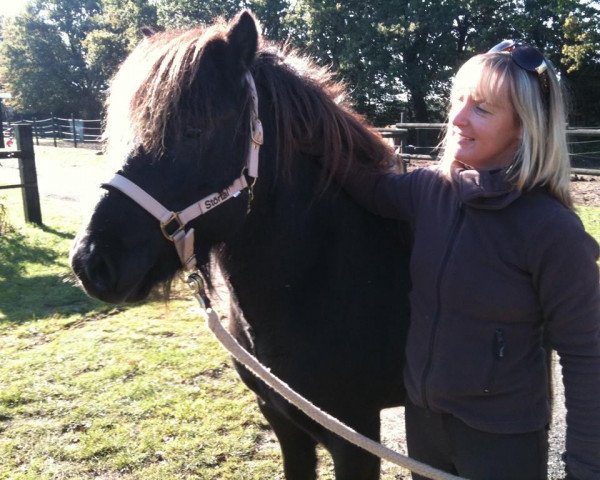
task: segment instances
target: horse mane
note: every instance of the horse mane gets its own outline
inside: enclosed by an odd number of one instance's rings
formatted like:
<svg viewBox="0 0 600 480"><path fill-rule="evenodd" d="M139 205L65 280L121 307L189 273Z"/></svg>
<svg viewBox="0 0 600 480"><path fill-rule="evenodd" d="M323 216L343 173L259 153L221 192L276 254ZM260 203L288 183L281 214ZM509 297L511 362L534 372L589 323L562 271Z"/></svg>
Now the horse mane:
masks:
<svg viewBox="0 0 600 480"><path fill-rule="evenodd" d="M324 179L327 184L335 171L345 172L355 162L379 168L389 168L392 152L374 129L370 128L362 117L352 110L346 100L344 85L336 80L328 69L317 66L306 57L289 48L282 48L263 40L251 69L258 87L268 95L276 129L278 168L289 175L291 162L296 154L314 157L329 166L329 176ZM131 154L134 149L141 148L146 152L158 154L163 151L167 135L186 127L188 122L197 125L200 115L204 124L219 113L208 81L196 83L205 91L193 95L192 114L184 115L180 104L198 75L205 75L198 68L204 52L216 43L226 44L228 28L225 22L220 21L211 27L161 32L143 40L126 60L112 81L108 98L105 137L108 152L121 156Z"/></svg>
<svg viewBox="0 0 600 480"><path fill-rule="evenodd" d="M365 119L353 110L347 100L345 85L336 80L329 69L318 66L307 57L290 48L281 48L274 44L267 44L259 50L252 69L257 82L267 91L271 102L278 142L277 151L285 172L289 174L289 164L295 153L315 157L328 166L329 173L347 171L354 162L381 169L390 167L393 156L392 150L382 139L379 133L369 126Z"/></svg>

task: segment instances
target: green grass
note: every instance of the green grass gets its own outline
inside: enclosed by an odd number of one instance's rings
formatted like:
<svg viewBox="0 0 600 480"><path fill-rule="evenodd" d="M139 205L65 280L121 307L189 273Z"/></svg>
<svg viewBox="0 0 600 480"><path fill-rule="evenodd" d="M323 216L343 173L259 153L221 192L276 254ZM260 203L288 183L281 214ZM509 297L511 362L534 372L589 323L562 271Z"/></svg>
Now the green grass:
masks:
<svg viewBox="0 0 600 480"><path fill-rule="evenodd" d="M107 477L157 479L211 478L276 478L279 462L277 447L255 405L254 398L240 382L226 355L203 324L203 318L192 299L177 295L168 306L161 302L131 307L108 307L91 300L71 284L65 258L70 238L48 229L26 227L0 239L3 261L0 270L3 297L0 327L0 349L3 359L0 368L0 478L21 479L84 478ZM246 463L247 474L239 475L240 459Z"/></svg>
<svg viewBox="0 0 600 480"><path fill-rule="evenodd" d="M241 385L226 356L207 332L190 300L178 299L166 310L164 305L151 304L127 309L114 309L99 313L25 322L2 334L2 350L5 360L0 368L0 417L2 422L0 441L0 478L30 479L55 478L93 478L104 475L116 475L120 478L168 479L199 478L270 478L277 461L276 445L266 437L266 424L258 414L252 397ZM246 477L239 476L239 459L247 460L251 466Z"/></svg>
<svg viewBox="0 0 600 480"><path fill-rule="evenodd" d="M600 208L592 207L578 207L576 210L578 214L582 220L588 233L593 236L596 240L600 242ZM598 188L600 189L600 185Z"/></svg>
<svg viewBox="0 0 600 480"><path fill-rule="evenodd" d="M85 150L38 148L38 165L45 227L23 225L19 191L0 192L0 203L6 207L11 228L0 237L0 479L142 479L146 480L211 479L283 479L278 445L258 410L253 395L242 385L228 357L209 332L196 305L184 290L177 290L168 306L161 302L117 308L91 300L75 286L68 264L68 252L75 234L86 213L72 197L84 191L92 197L106 160ZM589 232L600 240L600 208L581 208L579 212ZM333 479L331 464L322 453L321 479ZM403 470L386 467L384 480L406 478ZM71 183L64 181L73 170L86 172ZM0 184L5 183L5 173L0 168ZM59 196L54 190L57 181L61 184Z"/></svg>

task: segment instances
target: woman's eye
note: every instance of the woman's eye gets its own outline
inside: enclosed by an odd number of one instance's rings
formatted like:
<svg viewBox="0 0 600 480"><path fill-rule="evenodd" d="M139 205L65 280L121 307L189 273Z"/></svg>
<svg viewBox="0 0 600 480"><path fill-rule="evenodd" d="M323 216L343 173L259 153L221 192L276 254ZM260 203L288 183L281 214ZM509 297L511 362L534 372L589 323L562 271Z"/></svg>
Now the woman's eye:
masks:
<svg viewBox="0 0 600 480"><path fill-rule="evenodd" d="M479 104L475 106L475 108L478 112L483 113L491 113Z"/></svg>

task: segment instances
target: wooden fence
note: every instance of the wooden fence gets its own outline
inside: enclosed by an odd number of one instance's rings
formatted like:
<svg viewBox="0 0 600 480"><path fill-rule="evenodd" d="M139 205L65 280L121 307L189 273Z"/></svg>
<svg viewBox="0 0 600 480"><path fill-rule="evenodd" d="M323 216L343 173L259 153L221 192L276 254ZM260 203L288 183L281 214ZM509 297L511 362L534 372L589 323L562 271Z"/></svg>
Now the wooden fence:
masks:
<svg viewBox="0 0 600 480"><path fill-rule="evenodd" d="M52 116L45 119L22 120L17 123L22 124L26 124L32 126L33 138L37 146L40 139L52 139L55 147L58 146L58 140L71 142L75 148L81 143L94 142L99 142L102 134L102 122L98 119L91 120L77 119L72 114L70 118L63 118ZM9 123L5 123L4 130L11 130L13 124Z"/></svg>
<svg viewBox="0 0 600 480"><path fill-rule="evenodd" d="M392 127L378 129L385 138L389 138L396 146L398 157L403 160L404 167L412 160L424 159L429 160L437 160L438 152L437 144L441 139L440 134L446 126L441 123L407 123L401 122ZM93 143L101 141L102 131L102 121L77 119L72 114L70 118L51 117L44 119L23 120L18 123L31 125L35 144L39 145L40 139L52 139L54 146L58 146L58 140L69 142L75 147L82 143ZM568 127L567 131L572 163L577 164L583 158L590 160L594 165L589 168L574 168L572 173L581 174L600 175L600 128L572 128ZM13 126L9 123L4 125L5 131L11 131ZM591 150L585 147L592 146Z"/></svg>
<svg viewBox="0 0 600 480"><path fill-rule="evenodd" d="M0 190L19 188L22 190L22 196L25 220L34 223L41 225L42 219L35 161L32 129L31 125L25 125L19 124L14 126L14 131L16 143L16 150L8 151L0 151L0 159L17 159L18 163L20 179L20 183L11 185L0 185Z"/></svg>

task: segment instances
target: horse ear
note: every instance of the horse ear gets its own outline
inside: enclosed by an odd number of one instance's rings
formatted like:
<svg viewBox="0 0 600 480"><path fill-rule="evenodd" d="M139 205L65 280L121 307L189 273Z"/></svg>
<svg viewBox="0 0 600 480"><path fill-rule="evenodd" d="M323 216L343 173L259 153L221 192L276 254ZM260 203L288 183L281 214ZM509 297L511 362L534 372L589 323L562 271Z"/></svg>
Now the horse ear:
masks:
<svg viewBox="0 0 600 480"><path fill-rule="evenodd" d="M249 10L244 10L237 15L231 23L229 29L227 36L229 45L231 46L232 52L240 60L242 68L247 69L253 63L258 47L259 36L258 31L257 22L253 14Z"/></svg>

